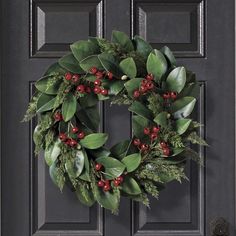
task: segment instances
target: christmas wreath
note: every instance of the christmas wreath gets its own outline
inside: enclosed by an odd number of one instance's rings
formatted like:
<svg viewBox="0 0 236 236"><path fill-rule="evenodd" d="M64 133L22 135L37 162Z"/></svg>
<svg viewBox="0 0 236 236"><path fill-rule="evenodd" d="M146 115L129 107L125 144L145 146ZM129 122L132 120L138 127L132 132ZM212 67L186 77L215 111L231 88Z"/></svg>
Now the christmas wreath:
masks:
<svg viewBox="0 0 236 236"><path fill-rule="evenodd" d="M205 141L198 136L197 130L200 124L189 117L194 108L199 90L199 86L193 73L187 70L182 66L177 66L173 55L169 48L165 46L159 50L154 49L144 40L137 35L131 40L124 32L113 31L111 41L102 38L92 37L85 41L77 41L70 46L71 53L59 59L59 61L50 66L42 78L35 83L36 91L28 107L24 121L29 121L37 114L37 125L34 131L33 138L35 145L35 153L38 154L40 150L44 150L45 161L49 167L50 178L62 190L65 184L69 186L83 204L91 206L97 201L101 206L114 212L118 212L120 196L124 196L143 203L149 205L148 195L158 198L159 192L167 182L174 180L180 181L187 178L184 171L186 160L190 158L200 162L198 154L191 148L191 144L207 145ZM123 140L110 148L104 147L109 135L98 131L99 125L99 119L98 102L110 99L111 104L126 105L132 114L132 124L133 136L131 140Z"/></svg>

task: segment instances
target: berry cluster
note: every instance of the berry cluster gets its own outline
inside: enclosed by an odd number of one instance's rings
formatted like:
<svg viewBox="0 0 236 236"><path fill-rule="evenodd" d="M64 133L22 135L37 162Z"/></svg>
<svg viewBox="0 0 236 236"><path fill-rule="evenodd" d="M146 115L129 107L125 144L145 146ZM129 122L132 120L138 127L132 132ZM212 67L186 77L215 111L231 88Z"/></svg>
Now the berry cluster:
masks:
<svg viewBox="0 0 236 236"><path fill-rule="evenodd" d="M79 128L78 127L74 127L71 129L71 133L75 136L72 136L75 138L70 137L65 133L61 132L59 135L60 140L65 144L71 147L76 147L78 143L79 140L84 138L85 137L85 133L83 131L79 131Z"/></svg>
<svg viewBox="0 0 236 236"><path fill-rule="evenodd" d="M157 139L158 135L158 133L160 130L160 126L152 126L154 127L149 128L151 127L145 127L143 131L145 135L149 135L149 136L152 142L153 141L156 139Z"/></svg>
<svg viewBox="0 0 236 236"><path fill-rule="evenodd" d="M175 100L177 97L177 92L166 92L162 95L163 97L163 98L167 100L167 99L171 99Z"/></svg>
<svg viewBox="0 0 236 236"><path fill-rule="evenodd" d="M73 74L69 72L68 71L65 75L65 79L66 81L70 81L74 83L75 84L79 81L80 77L81 76L77 74Z"/></svg>
<svg viewBox="0 0 236 236"><path fill-rule="evenodd" d="M163 155L168 156L170 155L170 150L167 143L163 141L161 143L160 141L160 146L162 150L163 154Z"/></svg>
<svg viewBox="0 0 236 236"><path fill-rule="evenodd" d="M62 116L61 112L57 111L56 113L55 111L54 118L54 119L56 122L59 121L63 120L63 116Z"/></svg>
<svg viewBox="0 0 236 236"><path fill-rule="evenodd" d="M97 183L98 187L104 188L103 189L103 191L110 191L111 189L111 184L112 182L113 186L117 187L122 183L124 179L123 180L123 176L120 176L115 179L110 181L111 180L104 180L100 179ZM99 171L104 167L99 163L98 162L95 166L95 170L98 171Z"/></svg>
<svg viewBox="0 0 236 236"><path fill-rule="evenodd" d="M142 80L141 85L139 89L140 90L135 90L133 93L133 97L135 98L139 98L141 95L146 94L146 93L154 88L154 84L153 82L154 78L152 74L148 74L145 78L145 79Z"/></svg>

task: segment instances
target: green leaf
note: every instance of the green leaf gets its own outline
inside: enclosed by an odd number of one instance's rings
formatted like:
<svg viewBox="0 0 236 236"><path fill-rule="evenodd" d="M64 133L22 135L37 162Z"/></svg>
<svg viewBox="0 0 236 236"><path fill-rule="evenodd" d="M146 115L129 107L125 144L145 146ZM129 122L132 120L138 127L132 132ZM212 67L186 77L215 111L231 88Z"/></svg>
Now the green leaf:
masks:
<svg viewBox="0 0 236 236"><path fill-rule="evenodd" d="M171 156L173 157L178 155L184 151L184 148L175 148L171 150L173 151L172 152Z"/></svg>
<svg viewBox="0 0 236 236"><path fill-rule="evenodd" d="M125 169L125 165L118 160L111 157L101 157L96 159L96 162L102 164L104 166L106 175L105 173L107 179L113 179L121 175Z"/></svg>
<svg viewBox="0 0 236 236"><path fill-rule="evenodd" d="M183 118L184 118L190 115L193 110L194 106L195 106L196 100L194 97L184 97L177 100L172 104L171 109L173 113L174 118L178 119Z"/></svg>
<svg viewBox="0 0 236 236"><path fill-rule="evenodd" d="M76 195L82 204L83 204L87 206L91 207L95 202L94 196L92 190L89 186L82 184L78 184L78 187L76 189Z"/></svg>
<svg viewBox="0 0 236 236"><path fill-rule="evenodd" d="M169 74L166 81L167 89L167 90L172 91L174 91L180 93L184 87L186 82L186 71L184 67L178 67L174 69L173 69Z"/></svg>
<svg viewBox="0 0 236 236"><path fill-rule="evenodd" d="M128 110L138 115L148 119L151 120L152 120L153 116L152 118L152 114L150 110L144 106L141 102L135 101L134 101L130 107L129 106Z"/></svg>
<svg viewBox="0 0 236 236"><path fill-rule="evenodd" d="M85 138L80 141L80 144L84 147L90 149L96 149L104 145L106 142L108 138L108 135L104 133L93 133L95 134L90 134L86 136L85 137Z"/></svg>
<svg viewBox="0 0 236 236"><path fill-rule="evenodd" d="M81 174L80 173L79 178L85 181L89 181L89 182L91 181L89 173L90 173L90 165L87 154L85 150L83 150L84 160L84 167Z"/></svg>
<svg viewBox="0 0 236 236"><path fill-rule="evenodd" d="M84 168L85 160L85 156L83 151L79 150L76 152L75 161L75 169L76 177L80 176L80 175L82 172Z"/></svg>
<svg viewBox="0 0 236 236"><path fill-rule="evenodd" d="M92 55L86 58L81 61L80 60L80 65L83 70L87 72L89 72L89 70L93 67L95 67L100 70L104 68L103 67L97 55Z"/></svg>
<svg viewBox="0 0 236 236"><path fill-rule="evenodd" d="M58 168L56 164L56 162L54 162L49 168L49 173L52 180L54 184L58 186L61 191L62 191L63 188L65 183L65 179L64 174L61 169Z"/></svg>
<svg viewBox="0 0 236 236"><path fill-rule="evenodd" d="M130 140L124 140L126 141L122 141L118 143L111 147L110 152L111 150L111 155L116 158L120 160L125 157L126 154L130 144Z"/></svg>
<svg viewBox="0 0 236 236"><path fill-rule="evenodd" d="M197 99L199 96L200 91L200 87L198 82L192 82L187 84L186 84L184 88L179 95L179 97L184 97L189 96L193 97Z"/></svg>
<svg viewBox="0 0 236 236"><path fill-rule="evenodd" d="M132 177L126 176L123 183L122 183L121 187L122 191L123 191L128 194L133 195L137 195L141 193L141 190L137 182Z"/></svg>
<svg viewBox="0 0 236 236"><path fill-rule="evenodd" d="M146 59L153 49L150 44L145 41L145 40L140 37L136 35L134 38L134 39L136 46L136 50Z"/></svg>
<svg viewBox="0 0 236 236"><path fill-rule="evenodd" d="M52 110L55 102L55 96L45 94L41 94L41 95L38 100L37 103L37 112L40 113L47 111Z"/></svg>
<svg viewBox="0 0 236 236"><path fill-rule="evenodd" d="M131 172L137 169L141 162L141 154L139 153L136 153L129 155L125 157L122 159L122 163L124 163L126 167L127 171L127 172Z"/></svg>
<svg viewBox="0 0 236 236"><path fill-rule="evenodd" d="M96 158L103 157L107 157L112 153L104 147L100 147L100 148L93 150L89 150L89 152L92 156Z"/></svg>
<svg viewBox="0 0 236 236"><path fill-rule="evenodd" d="M65 122L69 121L74 115L76 111L77 107L77 102L76 98L72 93L68 93L66 97L65 96L65 100L62 105L62 115Z"/></svg>
<svg viewBox="0 0 236 236"><path fill-rule="evenodd" d="M186 131L191 123L192 120L190 119L180 119L175 122L175 127L178 134L181 135Z"/></svg>
<svg viewBox="0 0 236 236"><path fill-rule="evenodd" d="M109 95L117 95L124 87L124 81L118 80L112 80L114 81L110 81L109 84Z"/></svg>
<svg viewBox="0 0 236 236"><path fill-rule="evenodd" d="M120 44L122 48L123 49L128 52L133 51L134 49L132 42L129 38L125 33L118 31L114 31L113 29L112 34L112 42Z"/></svg>
<svg viewBox="0 0 236 236"><path fill-rule="evenodd" d="M80 96L79 100L81 107L85 108L89 107L93 107L93 106L97 105L98 101L98 99L96 95L92 93L90 94L85 95L87 96L81 97Z"/></svg>
<svg viewBox="0 0 236 236"><path fill-rule="evenodd" d="M59 139L51 145L47 148L46 148L44 153L45 159L46 162L48 166L50 166L55 162L59 155L60 155L61 151L59 144L61 143Z"/></svg>
<svg viewBox="0 0 236 236"><path fill-rule="evenodd" d="M50 95L56 95L60 86L62 82L62 80L57 78L55 78L51 76L44 76L35 83L35 87L41 92Z"/></svg>
<svg viewBox="0 0 236 236"><path fill-rule="evenodd" d="M175 66L176 64L176 60L171 50L166 46L162 47L160 50L165 56L171 65Z"/></svg>
<svg viewBox="0 0 236 236"><path fill-rule="evenodd" d="M137 73L137 69L134 61L133 58L129 57L121 61L119 65L120 65L120 67L125 75L127 75L130 79L131 77L131 79L136 77Z"/></svg>
<svg viewBox="0 0 236 236"><path fill-rule="evenodd" d="M163 54L159 51L155 49L154 50L153 52L149 54L147 61L147 71L155 76L155 81L160 81L161 77L166 73L167 69L167 62Z"/></svg>
<svg viewBox="0 0 236 236"><path fill-rule="evenodd" d="M112 72L112 73L115 77L120 78L123 74L119 67L119 66L115 59L111 54L103 53L99 55L98 56L98 57L102 65L106 71Z"/></svg>
<svg viewBox="0 0 236 236"><path fill-rule="evenodd" d="M142 139L146 137L147 136L143 133L143 129L146 127L149 127L150 126L150 122L146 118L139 116L136 115L132 116L132 127L134 136L139 138L141 139L142 137Z"/></svg>
<svg viewBox="0 0 236 236"><path fill-rule="evenodd" d="M194 144L197 144L205 146L209 146L204 139L201 138L197 133L198 132L193 131L195 132L191 132L187 137L186 140L189 141Z"/></svg>
<svg viewBox="0 0 236 236"><path fill-rule="evenodd" d="M138 89L139 89L141 83L143 79L144 78L135 78L133 79L132 79L126 82L124 85L128 93L131 97L133 96L133 92Z"/></svg>
<svg viewBox="0 0 236 236"><path fill-rule="evenodd" d="M161 126L162 127L166 127L168 123L168 112L162 112L160 113L154 118L154 122Z"/></svg>
<svg viewBox="0 0 236 236"><path fill-rule="evenodd" d="M54 63L48 67L48 68L44 74L44 78L46 76L51 76L56 74L54 73L62 74L63 76L66 72L66 70L60 66L58 62Z"/></svg>
<svg viewBox="0 0 236 236"><path fill-rule="evenodd" d="M85 41L81 40L74 43L70 46L72 52L74 56L79 62L84 59L91 55L94 55L99 53L99 49L97 45L90 41Z"/></svg>
<svg viewBox="0 0 236 236"><path fill-rule="evenodd" d="M62 67L68 71L73 72L71 73L76 73L80 74L85 72L83 70L80 66L78 62L75 57L74 57L72 53L68 54L59 59L59 63L61 67Z"/></svg>

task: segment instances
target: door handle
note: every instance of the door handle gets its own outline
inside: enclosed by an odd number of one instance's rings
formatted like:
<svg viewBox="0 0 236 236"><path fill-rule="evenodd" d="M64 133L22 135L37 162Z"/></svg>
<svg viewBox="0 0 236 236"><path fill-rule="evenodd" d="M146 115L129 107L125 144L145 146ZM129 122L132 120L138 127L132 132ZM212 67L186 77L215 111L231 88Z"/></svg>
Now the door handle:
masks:
<svg viewBox="0 0 236 236"><path fill-rule="evenodd" d="M229 236L229 224L223 217L219 217L214 219L210 222L210 235L213 236Z"/></svg>

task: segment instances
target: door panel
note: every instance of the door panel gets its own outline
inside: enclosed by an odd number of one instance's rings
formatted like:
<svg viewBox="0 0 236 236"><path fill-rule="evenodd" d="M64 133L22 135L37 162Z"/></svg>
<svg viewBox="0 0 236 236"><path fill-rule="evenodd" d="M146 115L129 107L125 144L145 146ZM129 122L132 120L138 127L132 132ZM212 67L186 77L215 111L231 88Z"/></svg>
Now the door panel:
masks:
<svg viewBox="0 0 236 236"><path fill-rule="evenodd" d="M234 86L234 0L226 0L111 0L2 0L1 24L3 29L1 52L1 117L1 143L2 225L1 236L49 236L86 236L95 235L118 236L142 235L149 236L210 236L209 222L216 217L223 216L230 224L230 235L235 235L235 158L234 140L235 130L234 121L235 117ZM18 123L22 118L28 102L33 93L35 80L39 78L48 66L69 51L69 45L76 40L85 39L89 36L103 36L109 39L113 29L124 31L131 37L138 33L156 48L167 45L173 50L178 59L178 64L184 65L190 70L195 71L201 86L200 96L197 104L198 108L194 115L204 126L200 130L200 135L208 141L211 147L206 149L200 148L196 150L205 160L204 167L200 168L193 162L188 163L186 170L189 181L184 181L182 185L174 182L167 185L166 189L161 192L159 200L151 199L151 210L122 197L119 215L115 216L96 205L90 208L81 205L68 187L61 193L50 180L43 156L35 157L32 136L35 123L26 124ZM109 147L120 140L131 138L131 116L126 107L112 106L107 102L99 104L102 120L100 129L109 134Z"/></svg>

